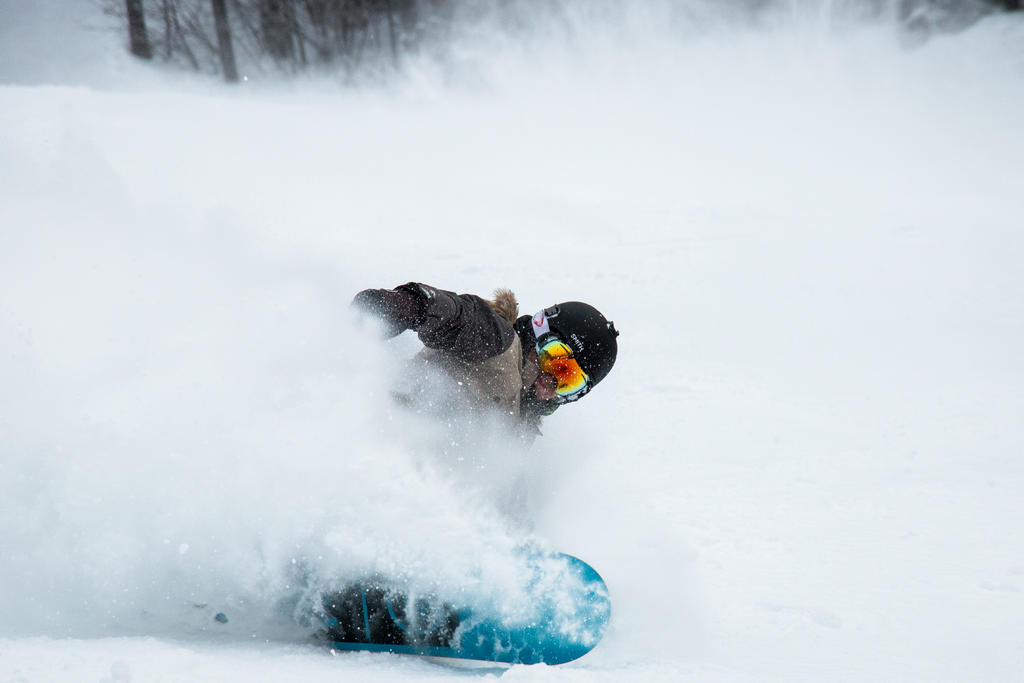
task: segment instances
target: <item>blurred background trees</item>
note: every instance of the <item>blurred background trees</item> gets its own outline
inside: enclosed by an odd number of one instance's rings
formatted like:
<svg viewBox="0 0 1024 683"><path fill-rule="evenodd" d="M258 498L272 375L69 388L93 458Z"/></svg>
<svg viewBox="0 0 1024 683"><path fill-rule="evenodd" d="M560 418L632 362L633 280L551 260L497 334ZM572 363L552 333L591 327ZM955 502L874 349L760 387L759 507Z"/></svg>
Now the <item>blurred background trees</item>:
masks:
<svg viewBox="0 0 1024 683"><path fill-rule="evenodd" d="M229 81L238 79L238 62L261 72L276 69L292 72L323 67L339 67L348 73L370 64L396 67L402 55L415 48L427 24L444 16L447 4L446 0L104 0L107 13L122 17L128 30L131 53L146 59L154 57L195 70L220 73Z"/></svg>
<svg viewBox="0 0 1024 683"><path fill-rule="evenodd" d="M498 16L504 28L520 26L538 16L557 17L559 13L586 12L603 5L597 0L102 0L108 13L117 16L127 28L131 53L145 59L158 59L199 71L221 74L228 81L238 80L240 64L247 73L322 71L352 76L361 73L372 75L399 68L402 58L427 46L443 46L458 22L490 13ZM862 16L888 16L918 36L960 29L995 11L1021 9L1019 0L835 0L827 3L831 11ZM685 15L714 13L753 14L793 6L792 0L664 0L663 4Z"/></svg>

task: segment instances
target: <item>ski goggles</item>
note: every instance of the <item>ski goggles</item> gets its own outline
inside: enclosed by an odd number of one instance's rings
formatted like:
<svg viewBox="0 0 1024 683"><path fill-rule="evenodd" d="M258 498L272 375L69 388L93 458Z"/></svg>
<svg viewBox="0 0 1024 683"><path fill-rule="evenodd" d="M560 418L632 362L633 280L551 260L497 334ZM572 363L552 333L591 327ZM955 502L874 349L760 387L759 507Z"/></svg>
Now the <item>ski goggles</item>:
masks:
<svg viewBox="0 0 1024 683"><path fill-rule="evenodd" d="M556 395L564 401L573 401L582 397L590 388L590 379L573 356L572 349L566 344L552 334L542 341L538 341L537 348L539 369L555 378L557 382L555 390Z"/></svg>

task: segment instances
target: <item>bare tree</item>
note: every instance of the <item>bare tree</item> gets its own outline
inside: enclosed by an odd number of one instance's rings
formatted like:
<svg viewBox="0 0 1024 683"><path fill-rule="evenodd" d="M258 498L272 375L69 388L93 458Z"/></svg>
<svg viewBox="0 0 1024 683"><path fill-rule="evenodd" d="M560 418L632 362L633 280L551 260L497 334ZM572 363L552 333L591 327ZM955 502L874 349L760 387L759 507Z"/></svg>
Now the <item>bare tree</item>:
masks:
<svg viewBox="0 0 1024 683"><path fill-rule="evenodd" d="M323 71L335 69L350 77L360 71L381 75L401 69L401 58L451 21L451 0L149 0L94 0L102 3L109 14L119 17L129 28L132 53L148 59L154 57L207 73L219 73L229 82L237 81L240 68L258 76L274 71L295 72L311 68ZM157 31L147 35L147 24Z"/></svg>
<svg viewBox="0 0 1024 683"><path fill-rule="evenodd" d="M130 48L132 54L144 59L152 59L152 49L146 26L144 10L141 0L126 0L126 8L129 26Z"/></svg>
<svg viewBox="0 0 1024 683"><path fill-rule="evenodd" d="M399 61L398 42L395 17L391 0L384 0L383 5L388 31L389 42L392 58L392 63L397 69Z"/></svg>
<svg viewBox="0 0 1024 683"><path fill-rule="evenodd" d="M218 49L223 75L226 81L233 83L239 81L231 39L231 35L227 15L226 0L211 0L217 37Z"/></svg>
<svg viewBox="0 0 1024 683"><path fill-rule="evenodd" d="M290 60L293 56L293 5L286 0L260 0L259 6L260 24L264 47L269 54L279 61Z"/></svg>

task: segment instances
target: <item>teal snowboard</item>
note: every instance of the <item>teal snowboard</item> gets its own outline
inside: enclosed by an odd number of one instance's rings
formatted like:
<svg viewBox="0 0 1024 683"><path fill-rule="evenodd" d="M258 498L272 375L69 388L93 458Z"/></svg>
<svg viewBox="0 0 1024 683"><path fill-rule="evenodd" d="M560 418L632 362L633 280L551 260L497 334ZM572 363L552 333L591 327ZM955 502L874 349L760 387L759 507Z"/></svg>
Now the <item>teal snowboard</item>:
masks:
<svg viewBox="0 0 1024 683"><path fill-rule="evenodd" d="M351 584L336 592L323 596L323 622L326 628L325 637L337 650L360 650L490 661L514 664L559 664L579 658L591 650L602 637L610 616L610 604L605 583L593 568L575 557L559 553L532 553L526 556L527 586L521 595L510 601L499 595L474 600L474 604L456 604L427 596L410 597L379 579L369 579Z"/></svg>

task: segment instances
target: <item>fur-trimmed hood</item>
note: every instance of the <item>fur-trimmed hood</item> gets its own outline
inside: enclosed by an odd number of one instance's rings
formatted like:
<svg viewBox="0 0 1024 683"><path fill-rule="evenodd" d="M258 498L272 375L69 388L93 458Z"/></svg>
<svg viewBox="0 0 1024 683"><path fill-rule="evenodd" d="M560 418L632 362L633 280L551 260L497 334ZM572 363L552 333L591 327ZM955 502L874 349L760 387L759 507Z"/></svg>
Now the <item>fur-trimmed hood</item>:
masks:
<svg viewBox="0 0 1024 683"><path fill-rule="evenodd" d="M489 305L499 316L510 324L514 325L519 315L519 304L513 292L509 289L503 288L499 288L494 291L492 300L486 301Z"/></svg>

